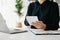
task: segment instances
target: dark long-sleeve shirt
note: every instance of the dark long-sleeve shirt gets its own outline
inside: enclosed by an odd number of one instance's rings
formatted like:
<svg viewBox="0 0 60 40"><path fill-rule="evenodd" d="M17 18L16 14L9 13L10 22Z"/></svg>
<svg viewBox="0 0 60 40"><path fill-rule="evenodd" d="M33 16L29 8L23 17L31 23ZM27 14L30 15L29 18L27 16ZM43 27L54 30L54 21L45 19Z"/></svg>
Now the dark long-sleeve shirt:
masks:
<svg viewBox="0 0 60 40"><path fill-rule="evenodd" d="M30 3L29 7L28 8L27 15L25 16L37 16L39 20L40 21L44 21L42 22L46 24L46 30L57 30L59 27L59 11L58 4L54 2L46 1L42 4L40 4L37 0L36 2ZM29 24L25 18L24 24L25 22L25 26L26 24L28 27ZM31 26L31 28L36 28L33 26Z"/></svg>

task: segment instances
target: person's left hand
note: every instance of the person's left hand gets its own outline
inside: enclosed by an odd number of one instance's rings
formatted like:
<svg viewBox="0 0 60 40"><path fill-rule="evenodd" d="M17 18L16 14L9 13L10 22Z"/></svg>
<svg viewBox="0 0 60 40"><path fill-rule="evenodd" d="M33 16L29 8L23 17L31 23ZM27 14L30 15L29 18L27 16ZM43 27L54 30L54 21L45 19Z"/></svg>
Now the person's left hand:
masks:
<svg viewBox="0 0 60 40"><path fill-rule="evenodd" d="M46 24L45 24L41 21L35 21L37 22L32 22L32 25L37 28L44 29L46 29Z"/></svg>

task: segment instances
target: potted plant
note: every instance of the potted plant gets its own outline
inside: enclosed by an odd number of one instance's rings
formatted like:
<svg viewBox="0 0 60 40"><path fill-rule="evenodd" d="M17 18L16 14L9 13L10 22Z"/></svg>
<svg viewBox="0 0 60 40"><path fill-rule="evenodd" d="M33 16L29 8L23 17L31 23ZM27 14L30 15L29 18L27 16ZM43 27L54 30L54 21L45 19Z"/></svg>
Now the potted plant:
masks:
<svg viewBox="0 0 60 40"><path fill-rule="evenodd" d="M20 16L22 15L21 11L22 7L23 9L22 2L21 0L16 0L16 5L15 6L17 10L16 11L17 15L18 15L20 21ZM22 27L22 23L21 22L17 22L16 24L17 28L21 28Z"/></svg>

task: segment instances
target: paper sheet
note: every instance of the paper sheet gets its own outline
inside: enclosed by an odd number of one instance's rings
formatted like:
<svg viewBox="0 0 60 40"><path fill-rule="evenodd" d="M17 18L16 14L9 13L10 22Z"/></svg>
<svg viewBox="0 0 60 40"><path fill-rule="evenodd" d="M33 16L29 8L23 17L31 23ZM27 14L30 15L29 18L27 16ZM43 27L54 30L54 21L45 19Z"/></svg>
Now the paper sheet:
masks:
<svg viewBox="0 0 60 40"><path fill-rule="evenodd" d="M32 22L38 21L38 17L36 16L26 16L26 18L29 24L32 25Z"/></svg>
<svg viewBox="0 0 60 40"><path fill-rule="evenodd" d="M41 29L30 29L31 32L38 35L60 35L60 30L54 30L56 31L48 30L50 31L45 31Z"/></svg>

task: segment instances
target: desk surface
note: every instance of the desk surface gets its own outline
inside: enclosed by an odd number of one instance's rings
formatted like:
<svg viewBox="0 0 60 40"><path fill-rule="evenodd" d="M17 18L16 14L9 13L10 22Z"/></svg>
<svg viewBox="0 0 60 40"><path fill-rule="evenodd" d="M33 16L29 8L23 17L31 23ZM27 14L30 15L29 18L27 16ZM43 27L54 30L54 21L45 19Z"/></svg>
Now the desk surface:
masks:
<svg viewBox="0 0 60 40"><path fill-rule="evenodd" d="M29 32L15 34L9 34L0 32L0 40L60 40L60 35L34 35L32 32L28 31Z"/></svg>

